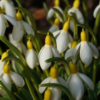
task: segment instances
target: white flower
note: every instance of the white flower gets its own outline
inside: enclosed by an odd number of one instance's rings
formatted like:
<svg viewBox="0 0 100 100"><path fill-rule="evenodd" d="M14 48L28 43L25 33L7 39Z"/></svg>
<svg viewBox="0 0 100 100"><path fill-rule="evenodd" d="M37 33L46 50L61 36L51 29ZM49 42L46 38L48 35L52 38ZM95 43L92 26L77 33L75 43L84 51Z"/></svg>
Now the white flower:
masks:
<svg viewBox="0 0 100 100"><path fill-rule="evenodd" d="M57 51L58 49L59 53L63 53L67 48L68 46L71 47L71 42L72 44L73 40L72 36L68 33L69 25L69 21L65 22L65 23L62 30L57 31L53 33L53 34L56 39L57 47Z"/></svg>
<svg viewBox="0 0 100 100"><path fill-rule="evenodd" d="M8 15L16 19L16 12L14 8L14 4L13 6L12 1L8 0L1 0L0 2L0 6L3 11L4 12Z"/></svg>
<svg viewBox="0 0 100 100"><path fill-rule="evenodd" d="M55 83L63 85L66 87L67 87L66 82L63 78L59 77L58 76L58 72L57 68L53 67L52 67L50 71L50 73L51 77L49 77L42 81L41 84L51 83ZM50 100L60 100L61 94L62 94L62 90L58 88L54 87L50 87L51 93L52 91L52 96ZM39 92L42 93L45 91L46 87L39 87Z"/></svg>
<svg viewBox="0 0 100 100"><path fill-rule="evenodd" d="M60 55L56 48L51 45L51 38L48 34L45 39L45 44L42 48L39 53L39 62L42 69L43 70L45 70L49 68L51 64L52 63L46 63L46 60L53 57L53 56L56 57L60 57Z"/></svg>
<svg viewBox="0 0 100 100"><path fill-rule="evenodd" d="M52 33L59 30L59 25L60 21L59 18L56 18L54 22L54 25L50 27L49 31Z"/></svg>
<svg viewBox="0 0 100 100"><path fill-rule="evenodd" d="M89 64L93 61L92 60L93 57L97 59L99 55L99 53L97 49L92 43L88 42L86 38L86 34L85 31L82 31L81 34L81 42L75 46L77 47L74 48L73 57L75 57L76 58L78 54L79 53L80 53L80 57L83 63L87 65L91 65Z"/></svg>
<svg viewBox="0 0 100 100"><path fill-rule="evenodd" d="M29 39L27 42L27 46L28 50L26 51L25 58L28 65L31 69L35 68L36 64L38 64L38 56L37 52L33 49L32 43Z"/></svg>
<svg viewBox="0 0 100 100"><path fill-rule="evenodd" d="M95 9L93 13L94 18L98 17L97 16L100 12L100 3Z"/></svg>
<svg viewBox="0 0 100 100"><path fill-rule="evenodd" d="M0 9L0 36L4 36L6 28L7 27L9 26L7 20L13 25L13 26L18 27L18 25L15 19L7 15L3 14L1 8Z"/></svg>
<svg viewBox="0 0 100 100"><path fill-rule="evenodd" d="M34 37L34 32L31 26L27 23L22 20L22 16L20 12L18 10L18 14L17 12L16 16L18 27L13 27L12 36L14 40L14 41L18 42L22 40L24 33L27 32L28 34L32 34Z"/></svg>
<svg viewBox="0 0 100 100"><path fill-rule="evenodd" d="M79 23L84 24L84 19L82 14L79 9L78 9L80 4L80 0L75 0L73 6L73 7L68 10L68 13L71 17L71 12L75 13L77 20ZM74 30L74 25L73 20L74 19L70 20L70 28L73 32Z"/></svg>
<svg viewBox="0 0 100 100"><path fill-rule="evenodd" d="M25 84L24 80L21 76L14 72L10 71L10 66L9 65L5 65L4 68L4 72L2 76L1 78L0 76L0 79L3 83L8 89L10 92L11 90L11 81L12 81L19 87L23 87ZM6 95L5 91L1 88L0 87L0 92L4 97Z"/></svg>
<svg viewBox="0 0 100 100"><path fill-rule="evenodd" d="M94 90L94 85L90 78L89 78L85 75L81 73L77 72L77 68L75 64L73 63L70 64L70 69L72 74L68 77L67 82L67 86L71 93L75 99L76 100L81 100L84 94L84 86L82 82L84 82L86 85L87 86L91 89Z"/></svg>

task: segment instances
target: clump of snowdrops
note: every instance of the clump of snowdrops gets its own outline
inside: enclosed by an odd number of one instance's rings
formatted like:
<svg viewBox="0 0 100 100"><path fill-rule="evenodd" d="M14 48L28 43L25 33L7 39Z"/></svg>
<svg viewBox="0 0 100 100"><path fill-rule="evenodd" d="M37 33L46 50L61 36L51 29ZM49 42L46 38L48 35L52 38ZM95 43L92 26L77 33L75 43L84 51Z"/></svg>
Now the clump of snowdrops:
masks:
<svg viewBox="0 0 100 100"><path fill-rule="evenodd" d="M54 7L49 9L46 3L42 3L47 14L47 19L51 24L51 28L47 30L41 30L37 31L36 23L31 13L26 9L21 6L20 0L16 0L19 7L14 7L12 0L1 0L0 3L0 39L5 45L9 47L9 49L5 51L0 47L1 52L0 69L0 100L97 100L100 92L100 81L96 80L98 71L100 67L100 61L99 52L97 48L98 46L96 36L100 20L99 18L100 16L100 5L97 6L93 14L95 18L94 30L89 26L88 22L87 1L85 0L74 0L72 8L69 3L68 0L64 0L66 6L64 10L60 7L60 0L54 0ZM5 36L6 28L9 27L8 21L13 25L13 29L11 34L9 36L9 41ZM45 35L45 43L43 45L38 33ZM81 1L83 6L84 16L79 9ZM81 32L78 31L78 27L81 27ZM68 30L71 30L73 34L71 35ZM59 27L60 23L62 26L61 30ZM25 42L27 43L23 43L23 39Z"/></svg>

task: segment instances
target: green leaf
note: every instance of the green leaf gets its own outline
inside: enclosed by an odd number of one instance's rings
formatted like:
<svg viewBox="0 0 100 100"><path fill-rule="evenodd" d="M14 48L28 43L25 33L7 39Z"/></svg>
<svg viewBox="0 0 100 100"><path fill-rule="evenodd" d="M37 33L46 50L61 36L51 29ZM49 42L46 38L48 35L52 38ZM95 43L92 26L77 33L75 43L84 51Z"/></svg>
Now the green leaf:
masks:
<svg viewBox="0 0 100 100"><path fill-rule="evenodd" d="M7 98L2 97L1 96L0 100L12 100Z"/></svg>
<svg viewBox="0 0 100 100"><path fill-rule="evenodd" d="M97 97L100 93L100 80L96 85L94 90L97 95Z"/></svg>
<svg viewBox="0 0 100 100"><path fill-rule="evenodd" d="M55 48L57 48L56 41L56 40L52 33L51 32L47 31L41 30L43 31L39 31L37 32L45 35L47 35L48 32L49 32L49 34L51 37Z"/></svg>
<svg viewBox="0 0 100 100"><path fill-rule="evenodd" d="M25 98L23 98L23 97L20 93L16 92L13 94L21 100L25 100ZM29 100L30 100L30 99L29 98Z"/></svg>
<svg viewBox="0 0 100 100"><path fill-rule="evenodd" d="M70 92L65 86L58 84L53 83L49 83L47 84L40 84L41 87L55 87L59 88L66 93L70 100L74 100L73 97Z"/></svg>

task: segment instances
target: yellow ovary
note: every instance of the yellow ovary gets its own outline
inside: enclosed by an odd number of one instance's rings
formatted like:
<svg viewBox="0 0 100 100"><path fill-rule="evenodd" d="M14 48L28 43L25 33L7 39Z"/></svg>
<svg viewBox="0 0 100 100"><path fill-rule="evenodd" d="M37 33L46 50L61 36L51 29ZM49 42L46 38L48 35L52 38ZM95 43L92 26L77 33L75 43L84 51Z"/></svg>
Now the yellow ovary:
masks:
<svg viewBox="0 0 100 100"><path fill-rule="evenodd" d="M8 52L4 52L1 57L1 61L2 60L10 55L9 54Z"/></svg>
<svg viewBox="0 0 100 100"><path fill-rule="evenodd" d="M70 20L66 21L63 27L64 32L65 31L69 31L68 30L70 26L70 22L68 21Z"/></svg>
<svg viewBox="0 0 100 100"><path fill-rule="evenodd" d="M16 20L18 21L22 21L22 15L19 10L16 15Z"/></svg>
<svg viewBox="0 0 100 100"><path fill-rule="evenodd" d="M29 49L33 49L33 46L31 41L29 39L27 42L27 48Z"/></svg>
<svg viewBox="0 0 100 100"><path fill-rule="evenodd" d="M59 6L60 5L60 1L59 0L55 0L54 4L55 6Z"/></svg>
<svg viewBox="0 0 100 100"><path fill-rule="evenodd" d="M52 67L50 70L51 79L52 78L57 78L58 76L58 71L56 67Z"/></svg>
<svg viewBox="0 0 100 100"><path fill-rule="evenodd" d="M76 40L75 42L74 40L71 45L71 48L74 48L77 44Z"/></svg>
<svg viewBox="0 0 100 100"><path fill-rule="evenodd" d="M56 18L54 22L54 25L59 25L60 23L60 19L58 18Z"/></svg>
<svg viewBox="0 0 100 100"><path fill-rule="evenodd" d="M8 64L4 66L4 72L5 74L9 74L10 72L10 66Z"/></svg>
<svg viewBox="0 0 100 100"><path fill-rule="evenodd" d="M45 44L47 45L51 45L52 42L51 39L50 35L48 34L45 39Z"/></svg>
<svg viewBox="0 0 100 100"><path fill-rule="evenodd" d="M81 36L81 41L87 41L86 32L83 30L82 29Z"/></svg>
<svg viewBox="0 0 100 100"><path fill-rule="evenodd" d="M50 89L47 89L45 92L44 96L44 100L51 100L52 93Z"/></svg>
<svg viewBox="0 0 100 100"><path fill-rule="evenodd" d="M80 0L75 0L73 4L74 9L75 8L79 8L80 4Z"/></svg>

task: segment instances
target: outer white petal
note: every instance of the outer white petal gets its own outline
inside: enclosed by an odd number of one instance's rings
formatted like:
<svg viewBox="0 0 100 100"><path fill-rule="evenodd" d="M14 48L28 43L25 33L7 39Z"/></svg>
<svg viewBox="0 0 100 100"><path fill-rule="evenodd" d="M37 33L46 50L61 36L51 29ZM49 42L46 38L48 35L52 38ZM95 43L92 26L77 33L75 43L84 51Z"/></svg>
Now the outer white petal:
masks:
<svg viewBox="0 0 100 100"><path fill-rule="evenodd" d="M32 34L34 36L35 35L33 30L31 26L27 23L23 21L22 22L25 30L28 34Z"/></svg>
<svg viewBox="0 0 100 100"><path fill-rule="evenodd" d="M71 74L68 78L66 84L68 89L69 86L69 83L72 76Z"/></svg>
<svg viewBox="0 0 100 100"><path fill-rule="evenodd" d="M93 56L96 58L98 58L99 54L98 50L92 43L88 42L92 50Z"/></svg>
<svg viewBox="0 0 100 100"><path fill-rule="evenodd" d="M49 31L52 33L59 30L59 27L56 25L52 25L54 26L50 27Z"/></svg>
<svg viewBox="0 0 100 100"><path fill-rule="evenodd" d="M68 32L68 37L69 41L68 45L70 49L71 47L71 43L72 45L73 39L72 37Z"/></svg>
<svg viewBox="0 0 100 100"><path fill-rule="evenodd" d="M0 16L0 36L4 36L6 28L5 23L2 17L2 13Z"/></svg>
<svg viewBox="0 0 100 100"><path fill-rule="evenodd" d="M4 70L1 70L0 72L0 76L1 78L4 73Z"/></svg>
<svg viewBox="0 0 100 100"><path fill-rule="evenodd" d="M1 78L1 80L7 88L11 91L11 82L9 74L5 74L5 72Z"/></svg>
<svg viewBox="0 0 100 100"><path fill-rule="evenodd" d="M16 19L16 12L13 5L8 2L10 1L5 1L5 13L10 16Z"/></svg>
<svg viewBox="0 0 100 100"><path fill-rule="evenodd" d="M24 34L23 27L21 22L18 22L18 27L13 27L12 36L14 40L14 41L18 42L22 40Z"/></svg>
<svg viewBox="0 0 100 100"><path fill-rule="evenodd" d="M48 11L47 16L47 20L48 20L53 17L54 13L54 10L52 8Z"/></svg>
<svg viewBox="0 0 100 100"><path fill-rule="evenodd" d="M6 96L7 94L1 87L0 89L0 93L2 96Z"/></svg>
<svg viewBox="0 0 100 100"><path fill-rule="evenodd" d="M21 76L14 72L10 72L10 76L14 83L19 87L23 87L25 85L25 81L24 80Z"/></svg>
<svg viewBox="0 0 100 100"><path fill-rule="evenodd" d="M96 18L98 14L100 11L100 3L95 9L93 13L94 18Z"/></svg>
<svg viewBox="0 0 100 100"><path fill-rule="evenodd" d="M1 60L0 61L0 71L3 70L3 69L5 65L7 63Z"/></svg>
<svg viewBox="0 0 100 100"><path fill-rule="evenodd" d="M71 16L72 15L71 12L74 13L75 13L75 8L73 7L68 10L68 14Z"/></svg>
<svg viewBox="0 0 100 100"><path fill-rule="evenodd" d="M90 47L87 42L81 42L80 55L80 57L83 63L87 65L91 65L90 64L92 61L92 55L93 57L92 51Z"/></svg>
<svg viewBox="0 0 100 100"><path fill-rule="evenodd" d="M18 25L17 21L13 18L9 16L4 14L4 16L13 26L18 27Z"/></svg>
<svg viewBox="0 0 100 100"><path fill-rule="evenodd" d="M4 14L2 14L2 17L5 23L5 26L8 27L9 27L9 25L5 17L4 18Z"/></svg>
<svg viewBox="0 0 100 100"><path fill-rule="evenodd" d="M0 6L2 10L4 8L4 4L3 1L0 1Z"/></svg>
<svg viewBox="0 0 100 100"><path fill-rule="evenodd" d="M81 73L78 73L79 76L83 81L90 89L94 90L94 85L90 78L89 78L85 75Z"/></svg>
<svg viewBox="0 0 100 100"><path fill-rule="evenodd" d="M58 35L60 35L58 34L62 31L60 30L53 32L53 36L56 37Z"/></svg>
<svg viewBox="0 0 100 100"><path fill-rule="evenodd" d="M31 50L27 50L25 57L26 61L28 65L31 69L35 68L35 66L37 62L37 55L35 53L33 49L29 49Z"/></svg>
<svg viewBox="0 0 100 100"><path fill-rule="evenodd" d="M54 57L61 57L58 51L55 47L52 46L52 52Z"/></svg>
<svg viewBox="0 0 100 100"><path fill-rule="evenodd" d="M66 82L63 78L59 77L57 78L60 84L66 87L67 87L67 83Z"/></svg>
<svg viewBox="0 0 100 100"><path fill-rule="evenodd" d="M71 19L70 22L70 29L73 33L74 31L74 26L73 19Z"/></svg>
<svg viewBox="0 0 100 100"><path fill-rule="evenodd" d="M72 76L69 82L68 87L71 93L75 99L76 100L81 100L82 96L83 98L84 92L84 87L82 82L78 76L77 74L72 74Z"/></svg>
<svg viewBox="0 0 100 100"><path fill-rule="evenodd" d="M27 50L26 46L22 43L21 42L22 50L22 51L24 54L25 55Z"/></svg>
<svg viewBox="0 0 100 100"><path fill-rule="evenodd" d="M59 53L63 53L67 48L68 44L68 33L66 31L62 30L59 35L56 39L57 47L57 51L58 49Z"/></svg>
<svg viewBox="0 0 100 100"><path fill-rule="evenodd" d="M44 70L48 69L51 63L46 63L45 61L50 58L52 58L52 53L51 46L47 45L45 45L45 46L41 52L39 56L39 62L42 69L43 70Z"/></svg>
<svg viewBox="0 0 100 100"><path fill-rule="evenodd" d="M45 84L50 82L51 77L49 77L47 78L40 83L41 84ZM39 87L39 92L42 93L43 93L46 88L47 87Z"/></svg>
<svg viewBox="0 0 100 100"><path fill-rule="evenodd" d="M40 58L41 53L45 47L45 44L41 49L38 55L38 58Z"/></svg>

